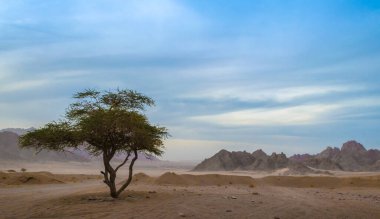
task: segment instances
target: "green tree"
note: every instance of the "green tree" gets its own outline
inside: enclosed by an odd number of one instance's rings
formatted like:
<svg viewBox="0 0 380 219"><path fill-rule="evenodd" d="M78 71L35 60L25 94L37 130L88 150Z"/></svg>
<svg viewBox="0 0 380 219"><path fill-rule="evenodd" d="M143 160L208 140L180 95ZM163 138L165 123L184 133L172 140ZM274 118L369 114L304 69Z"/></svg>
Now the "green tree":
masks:
<svg viewBox="0 0 380 219"><path fill-rule="evenodd" d="M40 151L44 149L60 151L64 151L70 148L76 149L82 145L91 155L103 157L104 171L101 171L104 177L104 182L109 188L110 194L113 198L117 198L128 186L131 182L133 174L133 167L138 157L139 153L144 153L148 156L155 155L161 155L163 152L163 139L167 137L168 133L166 128L150 124L143 112L147 106L154 106L154 100L137 92L129 90L118 90L113 92L109 91L101 92L94 90L85 90L74 95L76 101L70 105L66 112L65 118L57 122L51 122L40 128L21 136L20 141L21 147L29 147L34 148ZM118 170L128 162L129 160L129 172L128 177L120 188L116 188L116 177ZM111 162L116 154L125 156L123 162L116 166L111 166Z"/></svg>

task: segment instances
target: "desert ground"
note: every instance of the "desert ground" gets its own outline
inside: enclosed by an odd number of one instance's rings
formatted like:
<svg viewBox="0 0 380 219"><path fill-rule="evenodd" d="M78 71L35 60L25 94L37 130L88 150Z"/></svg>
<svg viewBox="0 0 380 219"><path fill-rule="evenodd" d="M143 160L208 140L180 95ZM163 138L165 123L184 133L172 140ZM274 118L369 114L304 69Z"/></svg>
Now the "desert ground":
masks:
<svg viewBox="0 0 380 219"><path fill-rule="evenodd" d="M96 169L76 166L72 168L73 173L69 174L69 169L57 169L53 172L51 167L58 168L59 164L52 164L46 169L54 173L34 171L41 170L42 166L28 166L33 170L23 173L19 171L10 173L5 169L1 169L0 178L0 218L282 218L380 218L380 173L336 173L330 176L278 176L278 173L237 172L190 172L186 169L152 168L137 167L133 182L119 199L109 198L107 188L98 175ZM121 181L125 177L126 171L120 174Z"/></svg>

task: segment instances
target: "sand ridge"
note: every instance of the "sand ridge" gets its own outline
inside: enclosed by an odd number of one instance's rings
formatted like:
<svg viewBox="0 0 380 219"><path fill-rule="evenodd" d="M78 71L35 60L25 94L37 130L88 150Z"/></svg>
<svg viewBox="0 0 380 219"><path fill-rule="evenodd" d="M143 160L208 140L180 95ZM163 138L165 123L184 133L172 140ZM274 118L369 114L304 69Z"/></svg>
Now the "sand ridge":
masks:
<svg viewBox="0 0 380 219"><path fill-rule="evenodd" d="M102 176L98 175L74 174L55 174L48 172L44 171L38 172L0 172L0 186L23 185L29 185L52 184L56 184L73 183L82 182L88 180L100 180Z"/></svg>
<svg viewBox="0 0 380 219"><path fill-rule="evenodd" d="M189 174L179 174L172 172L167 172L158 177L152 177L142 173L138 173L134 175L134 182L139 183L144 183L160 185L189 186L211 186L234 185L247 185L253 187L257 184L261 185L270 186L292 187L299 188L333 188L356 187L380 188L380 175L366 176L339 177L331 176L267 176L260 178L253 178L249 176L214 174L201 174L197 175Z"/></svg>
<svg viewBox="0 0 380 219"><path fill-rule="evenodd" d="M193 175L189 174L177 174L173 172L167 172L162 175L155 180L155 183L159 185L189 185L202 186L206 186L219 185L217 186L226 185L249 185L254 186L254 179L248 176L232 176L216 174Z"/></svg>
<svg viewBox="0 0 380 219"><path fill-rule="evenodd" d="M356 177L358 176L350 177L343 177L321 176L269 176L261 178L256 180L259 184L265 185L280 186L284 187L307 188L332 188L355 187L380 188L380 174L375 176L368 176Z"/></svg>

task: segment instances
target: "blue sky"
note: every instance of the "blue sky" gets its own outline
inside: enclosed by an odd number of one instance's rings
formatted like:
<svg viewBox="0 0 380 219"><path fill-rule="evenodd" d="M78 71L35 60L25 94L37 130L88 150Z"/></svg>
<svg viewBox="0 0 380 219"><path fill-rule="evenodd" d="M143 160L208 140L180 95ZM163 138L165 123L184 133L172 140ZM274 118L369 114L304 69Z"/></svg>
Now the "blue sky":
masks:
<svg viewBox="0 0 380 219"><path fill-rule="evenodd" d="M337 0L315 1L185 1L165 0L159 1L137 0L133 1L111 0L106 1L92 0L32 0L0 0L0 128L13 127L38 127L47 122L60 118L71 101L72 94L85 88L109 89L118 88L134 89L154 98L158 105L147 112L152 122L168 127L172 136L166 143L166 153L163 158L171 160L199 160L211 155L220 149L253 151L261 147L268 153L282 151L289 155L296 153L316 153L328 145L339 146L347 140L355 139L361 142L368 148L380 148L380 5L380 1L349 1Z"/></svg>

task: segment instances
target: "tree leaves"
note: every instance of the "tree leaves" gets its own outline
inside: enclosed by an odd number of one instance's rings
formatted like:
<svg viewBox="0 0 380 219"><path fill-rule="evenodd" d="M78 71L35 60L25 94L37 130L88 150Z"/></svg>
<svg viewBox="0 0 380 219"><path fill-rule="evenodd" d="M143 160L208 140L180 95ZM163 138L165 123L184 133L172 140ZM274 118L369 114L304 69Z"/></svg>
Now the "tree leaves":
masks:
<svg viewBox="0 0 380 219"><path fill-rule="evenodd" d="M25 135L21 136L19 142L21 146L26 147L33 147L39 150L46 149L50 150L63 151L69 147L76 147L81 144L83 140L80 135L80 132L77 130L67 122L53 122L47 124L42 128L29 132Z"/></svg>
<svg viewBox="0 0 380 219"><path fill-rule="evenodd" d="M76 147L80 144L84 144L89 152L94 155L98 155L105 152L116 153L137 150L149 154L162 155L163 143L162 139L168 137L167 128L151 125L145 115L140 112L146 107L154 105L154 101L150 98L135 91L118 89L114 92L108 91L100 92L92 89L88 89L77 93L73 97L78 100L71 104L67 110L66 115L66 120L62 121L49 123L42 128L33 131L21 137L20 144L25 147L34 147L38 149L63 150L67 147Z"/></svg>

